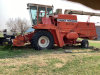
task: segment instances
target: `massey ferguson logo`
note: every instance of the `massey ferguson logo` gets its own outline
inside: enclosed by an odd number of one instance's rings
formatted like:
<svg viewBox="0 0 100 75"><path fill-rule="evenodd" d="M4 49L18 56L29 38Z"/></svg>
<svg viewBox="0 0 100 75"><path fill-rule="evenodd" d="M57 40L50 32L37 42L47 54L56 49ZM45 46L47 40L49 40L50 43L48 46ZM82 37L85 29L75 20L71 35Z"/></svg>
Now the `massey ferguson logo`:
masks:
<svg viewBox="0 0 100 75"><path fill-rule="evenodd" d="M73 20L65 19L57 19L58 22L73 22L77 23L77 20Z"/></svg>

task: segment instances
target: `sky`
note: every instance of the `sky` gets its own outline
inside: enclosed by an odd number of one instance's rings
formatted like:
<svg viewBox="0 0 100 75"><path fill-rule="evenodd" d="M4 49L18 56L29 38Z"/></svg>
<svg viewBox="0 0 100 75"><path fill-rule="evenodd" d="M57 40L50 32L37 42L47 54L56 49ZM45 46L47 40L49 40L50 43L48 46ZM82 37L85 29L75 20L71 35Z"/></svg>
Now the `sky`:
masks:
<svg viewBox="0 0 100 75"><path fill-rule="evenodd" d="M53 10L54 12L57 8L61 8L63 11L63 13L65 9L69 9L78 10L85 11L89 12L100 13L100 11L94 10L85 6L81 4L68 1L60 0L0 0L0 30L7 28L6 23L9 19L10 18L17 18L18 17L23 18L27 18L25 19L30 20L29 11L28 13L27 7L27 3L34 3L48 5L53 5L54 6L54 10ZM79 15L78 17L78 21L86 22L88 18L88 16L84 15ZM90 18L91 23L92 22L96 22L94 23L99 22L100 22L99 19L100 21L100 17L96 17L94 16Z"/></svg>

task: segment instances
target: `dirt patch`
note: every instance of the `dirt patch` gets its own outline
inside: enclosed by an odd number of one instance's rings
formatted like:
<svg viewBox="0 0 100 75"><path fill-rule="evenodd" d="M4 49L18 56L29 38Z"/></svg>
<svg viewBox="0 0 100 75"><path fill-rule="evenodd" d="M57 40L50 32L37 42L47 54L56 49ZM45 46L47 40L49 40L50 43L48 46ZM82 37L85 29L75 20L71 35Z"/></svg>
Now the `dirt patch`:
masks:
<svg viewBox="0 0 100 75"><path fill-rule="evenodd" d="M100 41L89 40L91 41L88 42L99 43L100 43Z"/></svg>
<svg viewBox="0 0 100 75"><path fill-rule="evenodd" d="M61 63L57 63L56 62L55 67L60 68L65 64Z"/></svg>

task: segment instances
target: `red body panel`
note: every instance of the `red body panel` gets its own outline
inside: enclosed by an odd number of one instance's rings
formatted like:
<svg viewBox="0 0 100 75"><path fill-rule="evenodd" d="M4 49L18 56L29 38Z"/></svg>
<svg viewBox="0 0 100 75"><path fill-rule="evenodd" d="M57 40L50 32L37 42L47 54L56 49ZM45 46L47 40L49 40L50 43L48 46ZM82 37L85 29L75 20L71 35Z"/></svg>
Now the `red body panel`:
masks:
<svg viewBox="0 0 100 75"><path fill-rule="evenodd" d="M35 32L34 33L30 33L25 35L18 35L13 41L13 46L18 46L18 47L22 46L27 42L32 42L29 40L31 40Z"/></svg>
<svg viewBox="0 0 100 75"><path fill-rule="evenodd" d="M78 27L79 28L81 33L80 37L89 37L87 38L92 37L97 37L95 25L94 23L82 22L78 22L78 25L76 29L75 27L76 31Z"/></svg>
<svg viewBox="0 0 100 75"><path fill-rule="evenodd" d="M58 18L61 19L66 19L73 20L77 20L77 16L76 15L72 15L62 14L58 14Z"/></svg>
<svg viewBox="0 0 100 75"><path fill-rule="evenodd" d="M45 30L44 29L49 31L50 32L51 32L54 37L55 43L56 44L61 47L63 47L65 43L66 44L73 44L80 43L82 42L78 42L76 41L78 37L83 38L94 39L92 38L97 37L95 26L95 25L94 23L82 22L77 22L77 17L76 15L72 15L58 14L56 17L56 18L52 16L48 18L42 18L42 24L38 24L34 26L34 29L38 29L37 30L41 29ZM24 36L27 37L29 40L33 38L31 37L35 34L30 33L32 34L28 35L30 34L26 35ZM22 38L21 40L23 40ZM17 44L16 46L18 46Z"/></svg>

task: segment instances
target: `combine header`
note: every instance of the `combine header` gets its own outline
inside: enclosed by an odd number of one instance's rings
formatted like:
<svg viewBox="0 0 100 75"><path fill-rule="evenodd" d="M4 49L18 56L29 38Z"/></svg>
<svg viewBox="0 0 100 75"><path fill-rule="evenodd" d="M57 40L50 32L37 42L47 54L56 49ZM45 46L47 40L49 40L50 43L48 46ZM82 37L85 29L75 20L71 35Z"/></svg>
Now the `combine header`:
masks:
<svg viewBox="0 0 100 75"><path fill-rule="evenodd" d="M23 46L26 42L30 42L35 49L38 50L47 49L51 49L55 43L57 45L60 47L62 47L67 44L77 44L81 43L81 46L85 48L88 48L89 44L88 40L85 39L92 39L91 40L95 38L96 37L97 37L95 25L94 23L86 22L78 22L77 20L77 16L75 15L71 15L74 14L85 15L96 16L100 16L100 14L96 13L92 13L80 11L70 10L65 10L64 14L62 14L62 10L61 9L57 9L56 13L53 13L53 6L52 6L37 4L28 3L27 6L30 12L31 19L34 30L35 29L34 33L30 33L26 35L18 35L13 41L13 46L19 46L17 47ZM84 38L84 40L80 41L77 41L78 38Z"/></svg>

